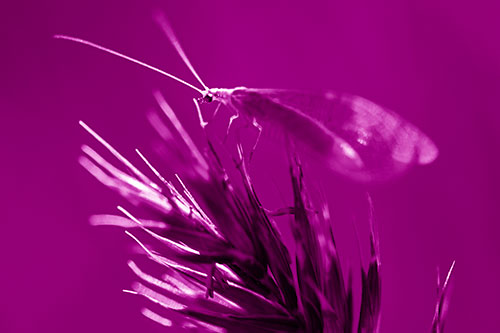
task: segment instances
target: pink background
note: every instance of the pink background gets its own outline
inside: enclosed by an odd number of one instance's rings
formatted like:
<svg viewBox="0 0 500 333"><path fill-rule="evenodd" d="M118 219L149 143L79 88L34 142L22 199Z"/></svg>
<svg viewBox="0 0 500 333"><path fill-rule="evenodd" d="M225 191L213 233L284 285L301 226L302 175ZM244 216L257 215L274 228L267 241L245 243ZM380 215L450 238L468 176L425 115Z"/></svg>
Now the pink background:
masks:
<svg viewBox="0 0 500 333"><path fill-rule="evenodd" d="M372 190L380 233L383 269L382 332L428 332L434 306L436 266L447 269L453 259L457 259L447 332L491 332L499 329L499 230L499 147L500 27L498 2L472 1L421 1L245 1L52 1L48 4L18 1L2 4L0 25L2 37L0 83L2 200L0 328L1 332L162 332L162 328L139 314L140 301L120 292L132 281L126 263L129 240L119 230L90 228L86 220L91 213L115 213L114 206L122 200L91 178L76 162L81 143L96 143L76 124L79 119L85 120L130 157L135 146L147 150L154 135L146 123L145 112L155 104L150 91L159 87L176 110L185 110L180 117L194 133L198 133L191 98L195 96L189 89L124 61L85 47L50 38L55 33L71 34L107 45L194 81L151 18L151 9L160 8L166 12L187 53L207 84L222 88L235 86L316 89L332 88L359 94L395 110L422 128L439 145L442 154L434 164L414 170L401 180ZM269 151L256 152L254 178L274 177L266 168ZM341 206L343 196L336 193L331 195Z"/></svg>

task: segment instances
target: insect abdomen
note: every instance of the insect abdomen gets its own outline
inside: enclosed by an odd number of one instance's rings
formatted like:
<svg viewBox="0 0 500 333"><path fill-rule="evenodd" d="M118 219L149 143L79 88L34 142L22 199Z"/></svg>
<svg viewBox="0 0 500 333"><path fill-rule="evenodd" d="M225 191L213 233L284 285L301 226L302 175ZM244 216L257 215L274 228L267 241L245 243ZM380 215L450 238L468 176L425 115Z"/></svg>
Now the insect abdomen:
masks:
<svg viewBox="0 0 500 333"><path fill-rule="evenodd" d="M266 131L266 127L277 128L284 133L296 143L299 149L303 150L309 155L316 159L320 160L331 168L338 172L357 172L363 168L363 163L359 156L351 146L344 140L329 130L319 122L307 115L294 108L279 103L261 94L257 90L247 89L239 89L232 92L230 99L231 105L237 110L247 116L255 119L264 125L264 131Z"/></svg>
<svg viewBox="0 0 500 333"><path fill-rule="evenodd" d="M333 138L319 123L295 109L279 104L254 90L250 89L238 89L233 91L230 97L230 102L233 107L244 115L255 119L260 123L268 127L277 128L301 143L307 145L307 147L317 153L325 154L329 153L333 144Z"/></svg>

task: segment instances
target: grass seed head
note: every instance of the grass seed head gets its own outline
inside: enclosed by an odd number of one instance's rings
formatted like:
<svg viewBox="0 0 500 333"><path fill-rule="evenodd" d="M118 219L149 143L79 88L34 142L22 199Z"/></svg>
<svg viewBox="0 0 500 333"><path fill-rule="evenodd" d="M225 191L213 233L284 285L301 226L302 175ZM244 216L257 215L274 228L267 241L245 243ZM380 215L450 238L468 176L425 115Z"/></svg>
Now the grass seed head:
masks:
<svg viewBox="0 0 500 333"><path fill-rule="evenodd" d="M203 149L197 147L161 94L156 91L154 95L169 124L165 124L160 116L151 113L148 118L153 126L163 139L173 173L171 178L167 177L141 153L137 152L155 178L151 179L119 153L106 141L82 121L82 126L93 136L123 165L118 169L87 145L82 147L81 165L102 183L123 195L134 208L130 213L128 208L118 207L122 215L97 215L90 218L93 225L110 225L125 228L128 236L140 247L143 259L130 260L128 266L138 279L125 292L151 300L150 307L142 309L141 313L148 318L175 330L190 329L218 332L299 332L352 332L356 326L359 332L377 332L379 328L381 290L380 257L372 217L370 217L371 235L370 240L371 256L368 267L361 267L361 301L358 324L354 324L353 294L351 278L345 280L334 238L331 218L326 203L313 204L308 194L299 160L293 152L289 152L289 170L294 204L279 214L290 214L290 225L293 236L294 257L275 226L273 215L264 209L256 193L240 145L238 149L239 155L232 167L236 169L236 177L230 177L212 142L208 138ZM448 284L448 278L441 287L432 332L442 332ZM158 267L145 270L148 261L154 262ZM146 213L156 218L141 218Z"/></svg>

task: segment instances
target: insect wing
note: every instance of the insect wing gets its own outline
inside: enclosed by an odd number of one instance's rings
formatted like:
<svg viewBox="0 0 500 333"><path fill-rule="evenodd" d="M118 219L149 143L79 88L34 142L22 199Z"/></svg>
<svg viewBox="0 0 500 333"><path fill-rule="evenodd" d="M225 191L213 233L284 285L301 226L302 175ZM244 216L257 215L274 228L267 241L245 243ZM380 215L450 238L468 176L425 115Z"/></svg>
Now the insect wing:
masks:
<svg viewBox="0 0 500 333"><path fill-rule="evenodd" d="M280 104L300 111L309 116L346 141L358 154L362 158L364 165L363 169L350 175L359 180L374 181L385 180L404 171L413 164L429 164L438 157L438 150L434 143L414 125L404 119L396 113L364 98L353 95L329 91L324 93L311 93L288 90L259 89L259 93Z"/></svg>

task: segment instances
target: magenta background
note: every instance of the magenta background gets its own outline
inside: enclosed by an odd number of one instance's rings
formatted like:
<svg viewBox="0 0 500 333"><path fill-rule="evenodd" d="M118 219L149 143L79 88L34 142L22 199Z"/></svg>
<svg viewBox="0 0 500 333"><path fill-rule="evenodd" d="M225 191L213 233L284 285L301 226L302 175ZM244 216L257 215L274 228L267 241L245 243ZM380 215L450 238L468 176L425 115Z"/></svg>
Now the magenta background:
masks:
<svg viewBox="0 0 500 333"><path fill-rule="evenodd" d="M447 327L449 332L490 332L498 330L499 269L498 265L499 141L500 33L499 4L482 2L426 1L309 1L238 2L234 1L82 1L78 3L57 0L44 5L36 1L4 3L0 22L2 39L0 97L2 148L2 231L0 235L1 267L0 332L160 332L162 328L139 315L139 301L119 291L130 284L131 276L125 264L129 240L118 230L92 228L86 223L89 214L112 212L121 199L96 182L76 162L81 143L96 143L76 125L80 118L88 122L130 157L133 147L147 148L153 136L145 120L145 111L154 104L150 90L160 87L176 110L189 110L180 117L196 130L190 90L123 61L72 43L50 39L53 33L65 33L90 39L150 62L194 82L170 46L150 19L153 7L165 10L193 63L209 85L313 89L330 88L353 92L392 108L424 129L439 145L442 154L433 165L415 170L403 179L372 191L380 230L383 267L382 332L428 332L435 299L435 267L446 269L456 258L455 281ZM270 177L265 171L266 150L256 154L256 176Z"/></svg>

